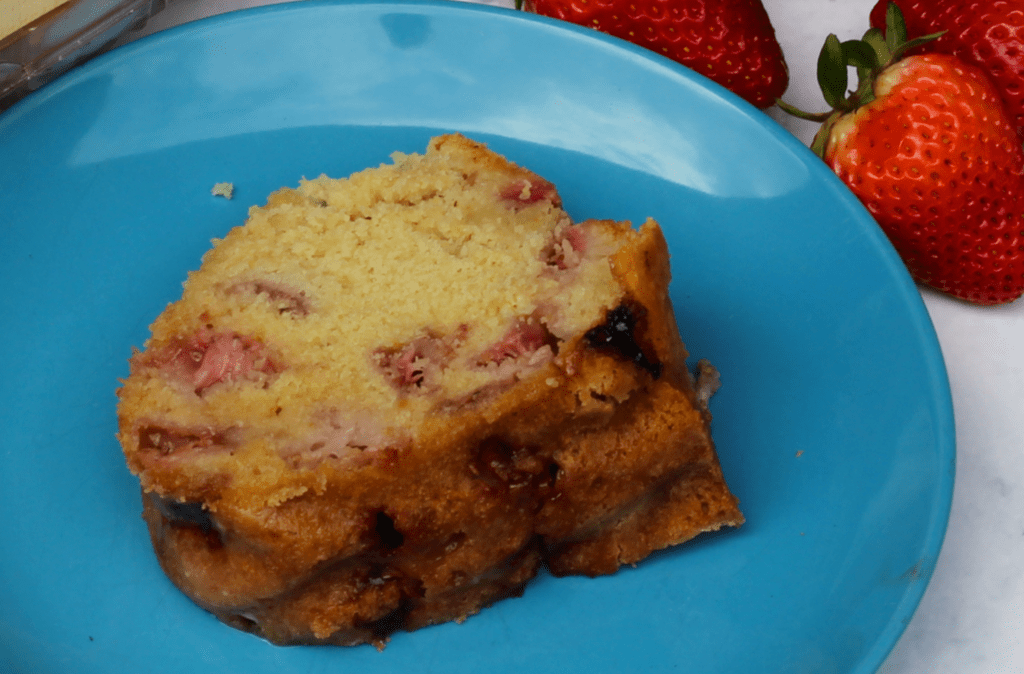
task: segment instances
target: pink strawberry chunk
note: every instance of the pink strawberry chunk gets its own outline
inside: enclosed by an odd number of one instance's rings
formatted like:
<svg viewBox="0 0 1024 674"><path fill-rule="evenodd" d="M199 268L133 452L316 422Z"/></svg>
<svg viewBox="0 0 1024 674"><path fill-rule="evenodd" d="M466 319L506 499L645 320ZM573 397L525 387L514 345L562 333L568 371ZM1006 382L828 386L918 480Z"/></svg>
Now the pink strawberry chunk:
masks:
<svg viewBox="0 0 1024 674"><path fill-rule="evenodd" d="M253 338L242 336L232 332L216 333L202 330L187 339L181 339L169 346L152 354L147 360L172 378L190 387L199 395L216 384L253 378L255 374L275 374L282 370L270 357L264 344Z"/></svg>
<svg viewBox="0 0 1024 674"><path fill-rule="evenodd" d="M548 333L543 326L538 323L528 323L524 321L520 321L505 334L500 341L482 354L482 361L499 363L507 359L514 359L533 352L544 346L548 339Z"/></svg>
<svg viewBox="0 0 1024 674"><path fill-rule="evenodd" d="M560 202L555 186L550 182L539 177L531 180L520 180L512 182L501 190L499 196L510 207L517 210L538 202L546 200L557 206Z"/></svg>

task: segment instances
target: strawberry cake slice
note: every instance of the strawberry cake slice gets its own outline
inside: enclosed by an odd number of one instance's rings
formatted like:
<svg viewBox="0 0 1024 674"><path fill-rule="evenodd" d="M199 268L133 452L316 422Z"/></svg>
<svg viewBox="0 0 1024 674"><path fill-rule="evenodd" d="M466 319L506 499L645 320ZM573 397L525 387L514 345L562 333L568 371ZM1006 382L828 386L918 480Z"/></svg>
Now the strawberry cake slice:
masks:
<svg viewBox="0 0 1024 674"><path fill-rule="evenodd" d="M551 183L458 134L433 138L424 154L394 154L393 162L340 179L321 177L275 193L207 253L199 270L189 275L182 298L157 317L145 349L130 358L130 375L119 391L119 436L129 468L141 481L145 517L160 564L172 581L195 602L228 624L278 643L375 644L381 648L391 632L465 618L498 599L517 595L543 564L554 574L605 574L702 533L744 521L722 475L711 438L706 404L711 378L690 375L668 295L669 255L659 226L596 220L572 223Z"/></svg>

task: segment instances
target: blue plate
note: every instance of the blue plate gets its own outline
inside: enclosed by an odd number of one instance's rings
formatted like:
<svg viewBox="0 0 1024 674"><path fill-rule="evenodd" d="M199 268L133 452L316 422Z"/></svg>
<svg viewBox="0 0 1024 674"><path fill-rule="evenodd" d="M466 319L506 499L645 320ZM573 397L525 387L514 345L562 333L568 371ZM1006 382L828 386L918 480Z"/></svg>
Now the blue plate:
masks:
<svg viewBox="0 0 1024 674"><path fill-rule="evenodd" d="M917 290L876 225L823 164L765 115L680 66L591 31L501 9L440 2L313 2L234 13L167 31L107 54L39 91L0 116L0 313L3 317L0 461L0 662L15 673L428 672L565 672L868 673L876 670L912 615L938 557L951 499L955 449L950 393L937 340ZM127 358L205 250L273 190L322 173L338 177L387 160L391 151L422 151L432 134L462 131L556 182L574 218L659 219L666 229L674 259L673 295L682 334L693 355L710 358L722 372L723 387L711 404L723 469L749 520L742 529L710 535L603 579L539 577L520 598L500 603L467 621L396 635L389 648L278 648L226 627L190 603L161 575L141 520L139 495L114 438L116 381L127 374ZM220 180L236 184L234 200L210 196Z"/></svg>

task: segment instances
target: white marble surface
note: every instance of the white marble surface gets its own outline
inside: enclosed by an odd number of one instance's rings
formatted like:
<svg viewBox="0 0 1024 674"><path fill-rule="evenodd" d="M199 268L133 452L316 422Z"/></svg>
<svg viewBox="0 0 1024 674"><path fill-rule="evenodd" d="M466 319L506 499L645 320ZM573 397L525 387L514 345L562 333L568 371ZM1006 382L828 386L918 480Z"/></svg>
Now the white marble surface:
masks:
<svg viewBox="0 0 1024 674"><path fill-rule="evenodd" d="M937 330L951 381L957 430L957 476L947 536L930 584L911 623L879 672L883 674L987 674L1024 673L1024 405L1024 300L999 308L972 307L923 288L923 298ZM807 110L819 110L823 104L815 79L815 63L820 47L829 31L844 39L859 37L867 27L868 13L876 0L763 0L784 50L792 80L785 100ZM183 22L244 7L269 4L280 0L168 0L168 6L131 39ZM816 127L772 109L770 115L808 145ZM488 4L511 7L511 0L486 0Z"/></svg>

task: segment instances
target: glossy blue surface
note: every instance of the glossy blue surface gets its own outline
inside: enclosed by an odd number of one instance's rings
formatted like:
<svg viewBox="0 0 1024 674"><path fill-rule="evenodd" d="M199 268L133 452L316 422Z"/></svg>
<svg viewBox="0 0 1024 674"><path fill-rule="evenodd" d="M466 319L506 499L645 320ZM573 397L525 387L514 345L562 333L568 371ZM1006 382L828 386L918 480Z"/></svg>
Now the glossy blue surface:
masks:
<svg viewBox="0 0 1024 674"><path fill-rule="evenodd" d="M303 2L226 15L162 33L106 55L38 92L0 117L0 353L4 353L0 420L0 672L94 673L535 672L867 673L875 671L911 617L938 556L951 498L955 454L951 403L941 353L920 296L884 237L831 173L770 118L679 66L595 33L504 10L450 3ZM223 626L185 599L158 570L142 520L136 481L126 471L114 436L116 379L127 374L127 357L213 239L244 220L247 207L302 176L341 175L385 161L393 150L422 151L430 135L461 130L556 182L573 217L658 218L673 252L673 295L682 334L693 355L710 358L722 372L723 387L711 404L723 468L749 520L742 529L708 536L603 579L539 577L521 598L503 602L464 622L396 635L388 649L277 648ZM213 183L234 182L234 201L210 196Z"/></svg>

